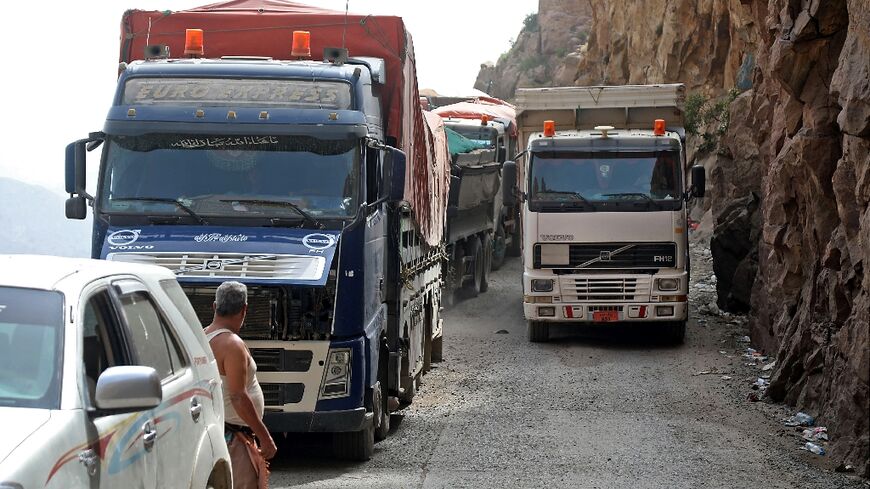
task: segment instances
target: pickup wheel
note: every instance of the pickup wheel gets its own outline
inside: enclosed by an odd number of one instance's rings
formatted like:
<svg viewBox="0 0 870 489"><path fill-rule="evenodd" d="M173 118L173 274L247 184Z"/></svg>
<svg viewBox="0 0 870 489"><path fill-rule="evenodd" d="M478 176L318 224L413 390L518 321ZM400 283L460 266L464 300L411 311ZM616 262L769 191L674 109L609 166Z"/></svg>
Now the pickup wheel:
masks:
<svg viewBox="0 0 870 489"><path fill-rule="evenodd" d="M333 437L333 449L336 457L343 460L368 461L372 456L374 449L374 442L375 428L372 424L362 430L353 432L343 432L335 433Z"/></svg>
<svg viewBox="0 0 870 489"><path fill-rule="evenodd" d="M503 222L500 220L498 224L492 241L491 270L495 271L501 268L505 260L507 251L506 237Z"/></svg>
<svg viewBox="0 0 870 489"><path fill-rule="evenodd" d="M549 324L545 322L533 321L528 321L527 326L528 340L531 342L547 342L549 339Z"/></svg>

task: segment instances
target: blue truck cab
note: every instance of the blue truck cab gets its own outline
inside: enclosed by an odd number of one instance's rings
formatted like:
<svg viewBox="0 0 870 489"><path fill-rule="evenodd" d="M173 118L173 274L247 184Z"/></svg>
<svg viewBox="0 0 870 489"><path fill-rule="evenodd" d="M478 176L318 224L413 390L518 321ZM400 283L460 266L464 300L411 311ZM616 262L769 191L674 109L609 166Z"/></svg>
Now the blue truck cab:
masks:
<svg viewBox="0 0 870 489"><path fill-rule="evenodd" d="M266 58L235 57L218 59L168 59L136 61L124 67L103 131L67 146L67 218L83 219L89 202L94 212L92 256L99 259L160 265L173 271L205 326L211 322L215 288L224 281L236 280L248 285L249 312L241 333L256 362L266 404L265 424L273 432L333 432L337 456L368 460L375 438L384 438L389 430L389 397L410 401L425 364L431 359L433 330L437 328L441 278L437 250L425 248L414 234L413 216L404 202L405 156L387 141L379 97L386 75L383 60L371 58L341 62L279 61ZM96 196L85 192L85 153L102 145Z"/></svg>

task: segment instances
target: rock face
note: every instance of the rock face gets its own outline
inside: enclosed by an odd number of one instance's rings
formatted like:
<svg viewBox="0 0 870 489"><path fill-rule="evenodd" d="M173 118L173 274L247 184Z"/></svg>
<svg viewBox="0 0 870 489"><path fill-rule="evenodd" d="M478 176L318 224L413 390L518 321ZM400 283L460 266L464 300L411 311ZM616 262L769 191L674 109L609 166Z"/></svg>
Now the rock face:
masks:
<svg viewBox="0 0 870 489"><path fill-rule="evenodd" d="M870 474L870 277L866 272L870 256L870 2L866 0L673 0L667 1L601 0L588 2L592 19L588 43L567 56L560 65L540 69L535 84L568 85L683 82L690 92L715 97L736 86L742 93L730 105L728 126L713 152L696 151L700 143L689 140L690 163L703 163L708 169L708 197L697 213L707 213L715 223L713 245L721 306L737 310L750 309L753 345L778 358L768 396L814 414L832 436L831 458L855 465L866 478ZM540 51L545 35L529 33L522 47ZM500 96L511 98L511 80L523 77L508 76ZM547 19L550 2L542 2L539 19Z"/></svg>
<svg viewBox="0 0 870 489"><path fill-rule="evenodd" d="M738 121L756 132L762 166L762 230L759 245L759 271L752 297L752 339L779 359L768 393L773 398L816 413L821 423L829 425L834 443L831 456L858 465L867 477L870 440L868 409L870 370L868 339L870 332L870 280L865 269L870 260L870 122L868 106L870 99L870 35L870 5L864 0L843 0L803 2L773 0L765 7L753 6L763 42L759 45L752 103L756 121Z"/></svg>
<svg viewBox="0 0 870 489"><path fill-rule="evenodd" d="M483 64L474 87L504 100L513 100L516 87L556 86L573 83L574 73L567 66L576 66L579 59L577 51L585 43L591 23L591 8L588 0L539 0L539 10L537 14L531 14L510 50L502 55L497 64Z"/></svg>

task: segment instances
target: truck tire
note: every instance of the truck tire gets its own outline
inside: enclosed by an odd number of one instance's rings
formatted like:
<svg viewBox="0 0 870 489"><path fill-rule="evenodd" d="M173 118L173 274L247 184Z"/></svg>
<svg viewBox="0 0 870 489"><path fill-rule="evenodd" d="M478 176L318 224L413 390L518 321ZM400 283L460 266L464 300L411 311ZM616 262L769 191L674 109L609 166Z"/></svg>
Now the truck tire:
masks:
<svg viewBox="0 0 870 489"><path fill-rule="evenodd" d="M686 330L686 321L674 321L676 322L666 323L665 328L665 336L667 341L672 344L679 345L684 343Z"/></svg>
<svg viewBox="0 0 870 489"><path fill-rule="evenodd" d="M506 251L506 255L512 257L517 257L521 256L522 252L521 247L521 240L520 231L516 226L514 230L510 237L511 239L507 246ZM515 221L518 225L519 221L517 218Z"/></svg>
<svg viewBox="0 0 870 489"><path fill-rule="evenodd" d="M505 261L507 250L507 244L503 221L500 220L497 226L492 243L492 249L491 270L495 271L501 268Z"/></svg>
<svg viewBox="0 0 870 489"><path fill-rule="evenodd" d="M528 340L535 343L540 342L547 342L549 339L549 324L545 322L533 321L528 321L527 326Z"/></svg>
<svg viewBox="0 0 870 489"><path fill-rule="evenodd" d="M343 432L335 433L333 437L333 449L336 457L343 460L364 461L368 461L372 456L374 449L374 436L375 430L373 424L361 430L353 432Z"/></svg>
<svg viewBox="0 0 870 489"><path fill-rule="evenodd" d="M388 397L383 388L383 381L379 380L375 385L372 397L372 402L374 414L374 442L381 441L387 438L390 430L390 414L388 404Z"/></svg>
<svg viewBox="0 0 870 489"><path fill-rule="evenodd" d="M465 255L473 257L473 268L472 279L463 289L465 298L474 298L478 296L481 291L483 278L484 260L484 255L481 242L476 236L471 238L468 242Z"/></svg>
<svg viewBox="0 0 870 489"><path fill-rule="evenodd" d="M431 359L433 363L443 362L443 333L442 336L433 339L432 344Z"/></svg>
<svg viewBox="0 0 870 489"><path fill-rule="evenodd" d="M488 283L490 272L492 265L493 241L491 235L486 233L482 241L481 251L483 256L483 266L481 272L480 292L486 292L488 289Z"/></svg>

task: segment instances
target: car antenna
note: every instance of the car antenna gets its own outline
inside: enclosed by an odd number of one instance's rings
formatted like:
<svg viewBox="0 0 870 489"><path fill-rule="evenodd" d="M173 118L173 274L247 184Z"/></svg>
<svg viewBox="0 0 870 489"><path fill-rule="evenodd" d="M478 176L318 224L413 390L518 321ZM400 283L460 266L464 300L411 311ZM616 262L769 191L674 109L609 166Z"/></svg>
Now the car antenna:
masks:
<svg viewBox="0 0 870 489"><path fill-rule="evenodd" d="M345 40L347 31L348 13L349 7L349 1L351 0L346 0L346 4L344 20L344 28L342 34L342 49L346 49L346 44Z"/></svg>

